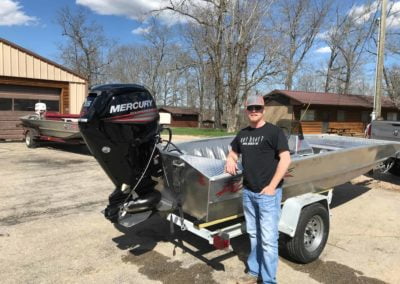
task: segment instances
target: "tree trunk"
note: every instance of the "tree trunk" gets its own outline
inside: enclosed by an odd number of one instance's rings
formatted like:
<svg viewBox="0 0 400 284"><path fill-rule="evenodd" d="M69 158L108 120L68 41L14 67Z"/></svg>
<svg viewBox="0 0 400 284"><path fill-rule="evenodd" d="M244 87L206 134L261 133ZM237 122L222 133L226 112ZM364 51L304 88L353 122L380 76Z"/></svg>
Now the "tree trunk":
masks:
<svg viewBox="0 0 400 284"><path fill-rule="evenodd" d="M235 106L231 107L233 106L230 107L227 113L228 113L227 126L227 131L231 133L236 132L237 128L236 129L238 122L238 118L236 110L237 106L236 104Z"/></svg>
<svg viewBox="0 0 400 284"><path fill-rule="evenodd" d="M218 75L215 79L215 88L216 92L215 103L215 128L220 129L224 128L222 126L223 109L223 105L224 89L222 79Z"/></svg>
<svg viewBox="0 0 400 284"><path fill-rule="evenodd" d="M335 60L336 56L336 53L335 55L332 49L331 54L331 55L328 62L327 74L326 77L325 86L324 90L326 94L327 93L330 91L330 85L332 78L332 70L333 64Z"/></svg>
<svg viewBox="0 0 400 284"><path fill-rule="evenodd" d="M285 82L285 89L288 90L292 90L293 80L293 73L291 69L292 69L290 63L288 66L287 74Z"/></svg>
<svg viewBox="0 0 400 284"><path fill-rule="evenodd" d="M343 92L344 94L348 94L348 93L350 89L350 84L351 74L351 70L350 66L347 66L346 70L346 74L345 85Z"/></svg>
<svg viewBox="0 0 400 284"><path fill-rule="evenodd" d="M198 72L198 80L197 80L199 92L199 117L198 126L199 128L202 127L204 118L204 113L203 115L204 109L204 83L205 85L204 79L204 75L205 73L202 67L200 70L200 72Z"/></svg>

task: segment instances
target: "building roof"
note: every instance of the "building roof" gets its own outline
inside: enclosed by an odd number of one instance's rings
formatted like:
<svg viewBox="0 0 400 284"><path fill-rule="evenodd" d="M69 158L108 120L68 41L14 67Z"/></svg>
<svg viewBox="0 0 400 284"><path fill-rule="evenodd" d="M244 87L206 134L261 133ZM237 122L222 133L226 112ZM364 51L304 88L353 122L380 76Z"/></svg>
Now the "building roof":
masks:
<svg viewBox="0 0 400 284"><path fill-rule="evenodd" d="M16 44L5 39L0 37L0 42L1 42L30 55L36 58L49 64L57 67L61 69L78 77L87 81L87 78L76 72L55 62L48 59L37 54L30 50L24 48Z"/></svg>
<svg viewBox="0 0 400 284"><path fill-rule="evenodd" d="M348 106L356 106L360 107L371 108L373 105L374 96L346 94L315 92L294 91L284 90L275 90L264 96L265 101L276 96L283 95L298 102L300 104L323 105ZM394 102L390 98L386 97L382 97L382 107L389 108L397 108Z"/></svg>
<svg viewBox="0 0 400 284"><path fill-rule="evenodd" d="M190 115L198 115L199 113L199 112L192 108L176 107L172 107L167 106L163 107L159 107L159 111L164 111L173 114Z"/></svg>

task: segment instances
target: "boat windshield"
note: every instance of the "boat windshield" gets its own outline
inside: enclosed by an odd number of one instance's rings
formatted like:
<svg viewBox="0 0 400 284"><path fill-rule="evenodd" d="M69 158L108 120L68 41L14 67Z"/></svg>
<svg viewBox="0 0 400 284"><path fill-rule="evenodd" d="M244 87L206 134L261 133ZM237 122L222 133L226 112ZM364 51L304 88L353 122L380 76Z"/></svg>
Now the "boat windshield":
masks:
<svg viewBox="0 0 400 284"><path fill-rule="evenodd" d="M283 130L288 140L291 135L297 135L302 141L304 138L302 129L300 121L295 120L285 119L281 119L275 124Z"/></svg>

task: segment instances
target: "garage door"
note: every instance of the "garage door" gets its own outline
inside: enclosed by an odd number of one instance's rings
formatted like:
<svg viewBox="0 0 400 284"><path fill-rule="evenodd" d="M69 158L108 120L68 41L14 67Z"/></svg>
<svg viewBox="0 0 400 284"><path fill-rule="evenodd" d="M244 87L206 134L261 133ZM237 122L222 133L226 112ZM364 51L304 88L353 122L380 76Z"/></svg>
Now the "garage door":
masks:
<svg viewBox="0 0 400 284"><path fill-rule="evenodd" d="M25 115L34 113L34 107L35 103L40 102L46 103L48 111L58 112L60 107L60 97L61 89L53 88L23 86L11 85L0 85L0 139L18 139L22 138L23 131L21 127L17 127L20 117Z"/></svg>

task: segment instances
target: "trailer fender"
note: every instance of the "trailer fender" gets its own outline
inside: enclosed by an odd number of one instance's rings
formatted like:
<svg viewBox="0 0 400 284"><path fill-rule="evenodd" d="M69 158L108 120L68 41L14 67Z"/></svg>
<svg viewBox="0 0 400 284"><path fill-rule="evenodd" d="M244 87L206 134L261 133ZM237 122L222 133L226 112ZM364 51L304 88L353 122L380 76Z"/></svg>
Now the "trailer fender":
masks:
<svg viewBox="0 0 400 284"><path fill-rule="evenodd" d="M282 207L281 216L279 224L279 231L290 236L290 237L294 237L297 227L300 215L303 208L314 203L319 202L326 206L329 212L329 206L332 195L331 190L328 195L325 195L313 193L309 193L287 199Z"/></svg>

